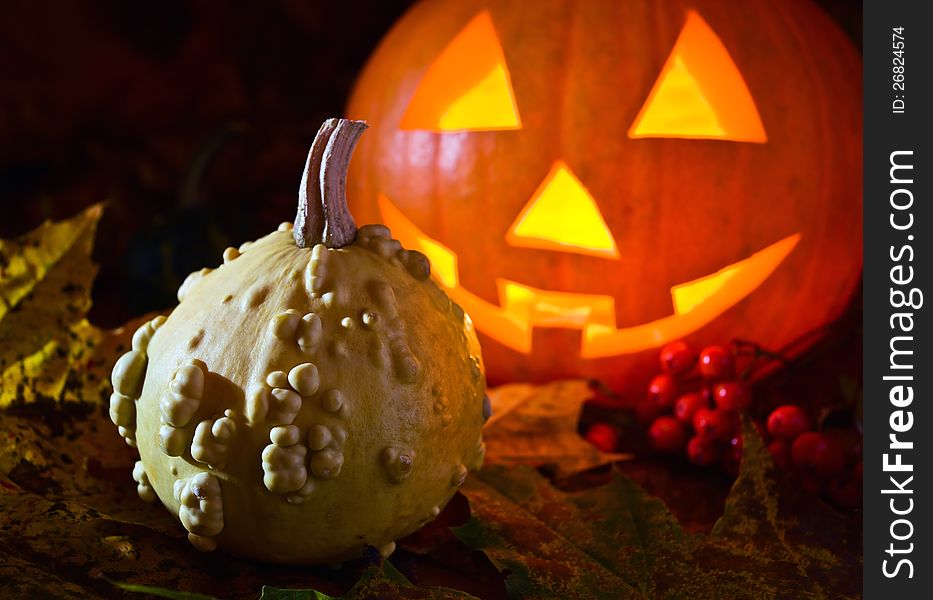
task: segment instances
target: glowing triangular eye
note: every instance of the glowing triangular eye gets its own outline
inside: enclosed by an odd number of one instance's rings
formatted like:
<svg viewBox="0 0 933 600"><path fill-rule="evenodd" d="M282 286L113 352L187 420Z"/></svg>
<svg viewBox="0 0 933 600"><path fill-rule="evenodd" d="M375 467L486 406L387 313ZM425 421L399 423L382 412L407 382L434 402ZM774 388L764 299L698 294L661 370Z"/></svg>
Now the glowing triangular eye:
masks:
<svg viewBox="0 0 933 600"><path fill-rule="evenodd" d="M619 258L615 241L592 196L563 161L556 161L548 175L507 232L506 241L514 246L573 252L608 258Z"/></svg>
<svg viewBox="0 0 933 600"><path fill-rule="evenodd" d="M721 41L702 18L695 11L689 11L685 25L658 79L629 131L630 138L695 138L764 143L767 137L755 104L741 74Z"/></svg>
<svg viewBox="0 0 933 600"><path fill-rule="evenodd" d="M483 11L471 20L437 57L427 70L400 122L400 129L418 129L444 132L470 130L506 130L521 129L521 124L504 55L488 11Z"/></svg>

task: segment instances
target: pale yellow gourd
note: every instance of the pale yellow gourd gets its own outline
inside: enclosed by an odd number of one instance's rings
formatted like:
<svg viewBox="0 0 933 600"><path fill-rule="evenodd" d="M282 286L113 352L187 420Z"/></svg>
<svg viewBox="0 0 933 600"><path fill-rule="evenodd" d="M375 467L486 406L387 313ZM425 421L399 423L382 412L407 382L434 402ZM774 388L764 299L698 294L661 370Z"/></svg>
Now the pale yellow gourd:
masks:
<svg viewBox="0 0 933 600"><path fill-rule="evenodd" d="M142 499L161 500L189 532L189 540L202 551L220 547L236 555L280 563L332 563L359 556L367 544L391 553L395 541L431 521L483 459L482 427L489 410L480 351L469 317L430 280L426 257L403 249L386 228L374 224L357 230L345 206L343 183L350 154L365 124L331 119L319 130L305 167L295 228L286 223L262 239L225 251L222 266L193 273L178 290L180 303L167 318L158 317L137 330L131 350L114 366L111 417L128 443L139 448L140 459L133 472Z"/></svg>

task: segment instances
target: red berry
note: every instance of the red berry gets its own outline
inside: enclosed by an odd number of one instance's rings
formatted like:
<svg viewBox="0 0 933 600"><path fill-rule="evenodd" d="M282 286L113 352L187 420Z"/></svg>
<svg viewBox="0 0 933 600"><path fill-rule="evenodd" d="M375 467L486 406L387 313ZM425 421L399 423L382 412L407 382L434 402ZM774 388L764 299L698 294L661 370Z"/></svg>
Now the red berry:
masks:
<svg viewBox="0 0 933 600"><path fill-rule="evenodd" d="M792 470L793 465L790 446L785 442L781 440L777 440L772 442L768 445L768 449L777 468L783 472L787 472Z"/></svg>
<svg viewBox="0 0 933 600"><path fill-rule="evenodd" d="M810 430L811 425L810 420L805 411L801 408L795 405L782 405L772 411L767 420L767 429L769 433L773 438L791 441L801 434Z"/></svg>
<svg viewBox="0 0 933 600"><path fill-rule="evenodd" d="M747 386L740 382L734 381L727 381L716 385L713 389L713 399L717 406L722 409L734 411L747 409L751 402L751 396Z"/></svg>
<svg viewBox="0 0 933 600"><path fill-rule="evenodd" d="M662 369L676 376L683 375L691 370L697 359L696 354L683 340L678 340L665 345L660 352L660 360Z"/></svg>
<svg viewBox="0 0 933 600"><path fill-rule="evenodd" d="M860 483L850 478L848 479L839 479L831 481L826 487L826 493L829 498L837 507L845 509L856 509L861 505L862 497L862 488Z"/></svg>
<svg viewBox="0 0 933 600"><path fill-rule="evenodd" d="M703 349L699 356L699 370L702 376L708 379L722 379L734 377L734 360L730 351L720 346L710 346Z"/></svg>
<svg viewBox="0 0 933 600"><path fill-rule="evenodd" d="M822 491L824 480L811 471L806 471L798 474L798 480L801 487L806 491L812 494L818 494Z"/></svg>
<svg viewBox="0 0 933 600"><path fill-rule="evenodd" d="M688 460L692 463L701 466L708 466L713 464L720 458L720 449L716 442L712 439L701 435L696 435L689 440L687 444L687 450Z"/></svg>
<svg viewBox="0 0 933 600"><path fill-rule="evenodd" d="M708 407L707 401L698 393L688 393L679 397L675 403L673 412L676 418L685 423L691 424L697 410Z"/></svg>
<svg viewBox="0 0 933 600"><path fill-rule="evenodd" d="M610 453L616 451L619 435L618 430L613 426L603 423L595 423L586 431L585 439L602 452Z"/></svg>
<svg viewBox="0 0 933 600"><path fill-rule="evenodd" d="M739 420L737 414L733 412L720 409L716 409L700 408L695 412L693 420L693 425L697 435L725 441L730 439L737 429L739 424Z"/></svg>
<svg viewBox="0 0 933 600"><path fill-rule="evenodd" d="M661 416L654 421L649 430L652 447L659 452L671 454L679 452L683 449L687 436L687 431L683 424L675 418L668 416Z"/></svg>
<svg viewBox="0 0 933 600"><path fill-rule="evenodd" d="M792 459L795 465L800 468L809 467L819 474L825 476L837 476L841 474L845 466L845 456L841 446L833 439L818 432L807 432L802 434L795 439L791 448Z"/></svg>
<svg viewBox="0 0 933 600"><path fill-rule="evenodd" d="M665 410L672 407L678 395L678 385L672 375L664 373L654 377L649 384L648 389L648 398L660 409Z"/></svg>
<svg viewBox="0 0 933 600"><path fill-rule="evenodd" d="M636 405L634 412L637 421L643 425L647 425L654 421L657 417L661 415L662 411L650 397L641 399Z"/></svg>

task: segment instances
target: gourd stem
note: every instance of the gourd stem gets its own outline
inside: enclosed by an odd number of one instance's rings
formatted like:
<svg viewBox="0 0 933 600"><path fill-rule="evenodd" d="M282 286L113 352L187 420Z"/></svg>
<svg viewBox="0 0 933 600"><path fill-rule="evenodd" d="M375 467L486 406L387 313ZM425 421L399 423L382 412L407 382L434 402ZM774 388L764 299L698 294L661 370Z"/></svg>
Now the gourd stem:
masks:
<svg viewBox="0 0 933 600"><path fill-rule="evenodd" d="M345 193L345 182L351 156L360 137L367 126L365 122L342 119L327 119L316 135L309 152L299 188L298 207L293 232L297 247L309 248L320 243L332 248L339 248L350 244L355 240L357 228L347 205Z"/></svg>

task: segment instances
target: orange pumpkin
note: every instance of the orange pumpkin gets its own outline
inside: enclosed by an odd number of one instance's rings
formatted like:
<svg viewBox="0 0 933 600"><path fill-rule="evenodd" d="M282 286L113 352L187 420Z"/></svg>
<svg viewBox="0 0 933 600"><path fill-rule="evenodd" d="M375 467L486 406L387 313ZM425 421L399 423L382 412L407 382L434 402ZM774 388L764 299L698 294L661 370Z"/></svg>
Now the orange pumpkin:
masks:
<svg viewBox="0 0 933 600"><path fill-rule="evenodd" d="M861 270L861 70L859 54L821 9L803 1L559 0L436 0L415 6L384 39L357 83L347 113L373 125L350 172L350 201L355 215L387 224L404 245L429 255L437 282L470 314L480 335L491 383L593 375L625 390L643 389L645 378L657 369L657 348L680 337L697 346L743 337L777 348L836 317L851 296Z"/></svg>

